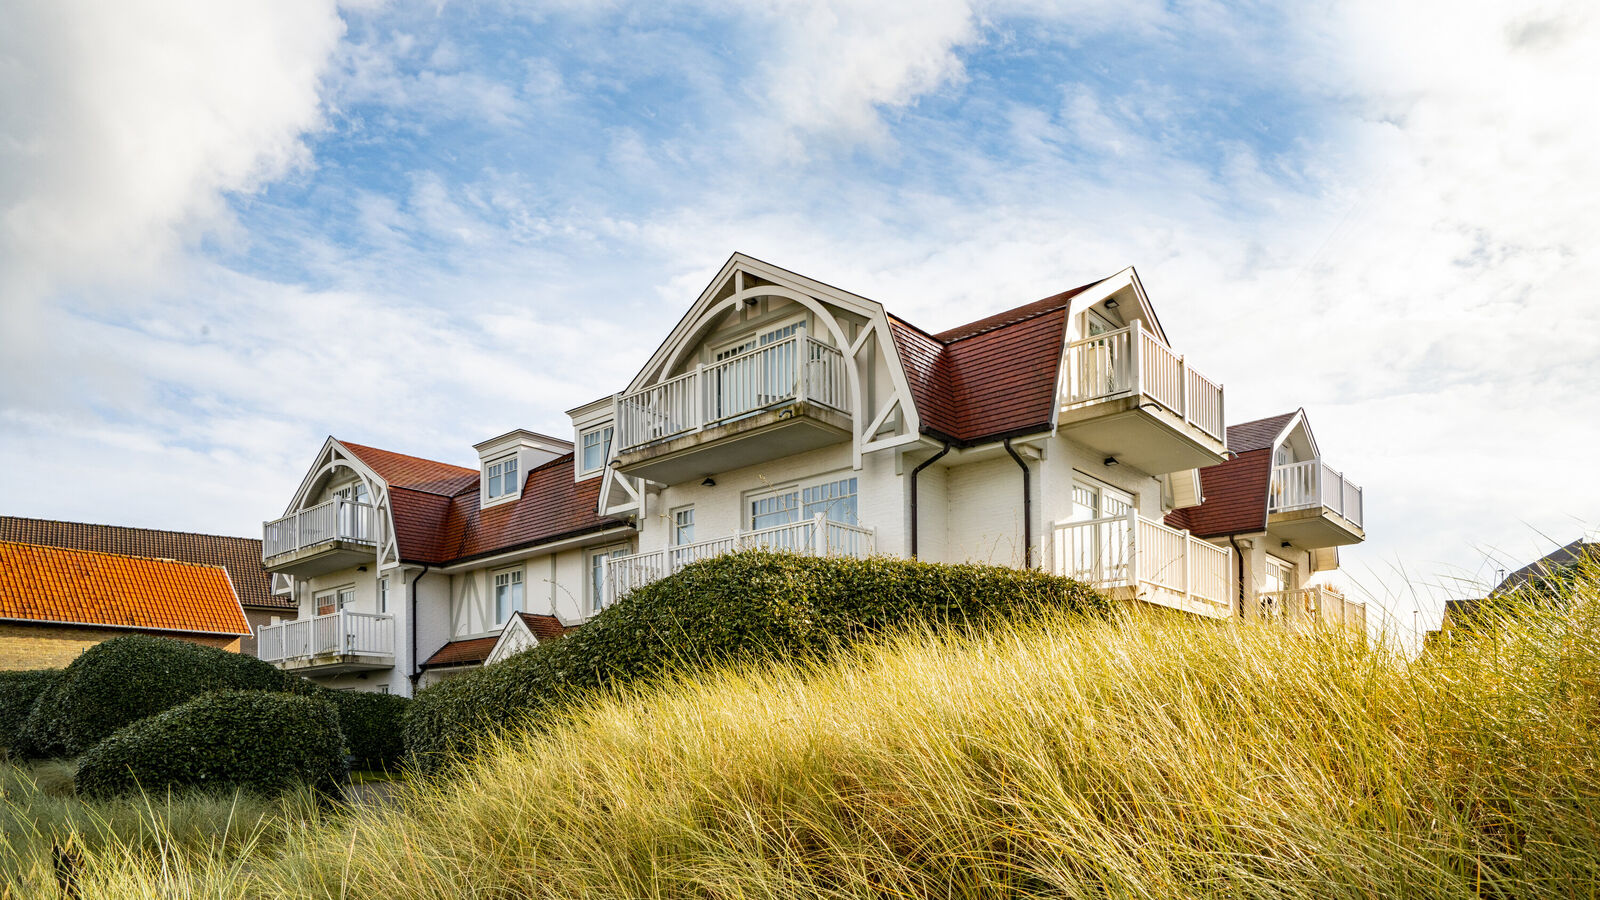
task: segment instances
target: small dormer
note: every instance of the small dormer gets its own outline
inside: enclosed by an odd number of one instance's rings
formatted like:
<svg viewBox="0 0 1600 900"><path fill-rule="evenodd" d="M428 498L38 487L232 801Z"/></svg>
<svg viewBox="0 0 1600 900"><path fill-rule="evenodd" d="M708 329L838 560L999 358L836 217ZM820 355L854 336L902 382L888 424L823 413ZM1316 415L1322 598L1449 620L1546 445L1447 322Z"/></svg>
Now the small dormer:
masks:
<svg viewBox="0 0 1600 900"><path fill-rule="evenodd" d="M480 457L480 505L485 508L519 498L529 471L573 450L572 444L559 439L522 429L518 429L475 445Z"/></svg>
<svg viewBox="0 0 1600 900"><path fill-rule="evenodd" d="M574 467L576 480L581 480L601 475L610 459L614 435L613 410L613 397L607 396L568 411L573 423L575 451Z"/></svg>

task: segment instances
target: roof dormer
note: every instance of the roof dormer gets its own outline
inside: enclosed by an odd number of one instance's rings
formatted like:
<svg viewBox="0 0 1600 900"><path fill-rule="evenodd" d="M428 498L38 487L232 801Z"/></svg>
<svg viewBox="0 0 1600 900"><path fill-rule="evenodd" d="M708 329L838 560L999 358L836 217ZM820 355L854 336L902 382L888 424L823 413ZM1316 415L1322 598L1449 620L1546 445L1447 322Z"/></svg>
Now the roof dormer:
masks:
<svg viewBox="0 0 1600 900"><path fill-rule="evenodd" d="M568 411L573 423L576 449L574 463L575 477L579 480L602 475L610 458L614 434L613 413L613 397L606 396Z"/></svg>
<svg viewBox="0 0 1600 900"><path fill-rule="evenodd" d="M485 508L519 498L529 471L573 450L572 444L559 439L522 429L518 429L475 445L480 457L480 505Z"/></svg>

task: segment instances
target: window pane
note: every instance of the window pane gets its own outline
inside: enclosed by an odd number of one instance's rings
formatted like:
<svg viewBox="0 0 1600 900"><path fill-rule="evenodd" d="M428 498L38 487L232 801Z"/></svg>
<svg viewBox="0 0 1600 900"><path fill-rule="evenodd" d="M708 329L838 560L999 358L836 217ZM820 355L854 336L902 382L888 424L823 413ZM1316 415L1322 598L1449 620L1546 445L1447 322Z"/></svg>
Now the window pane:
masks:
<svg viewBox="0 0 1600 900"><path fill-rule="evenodd" d="M502 485L505 494L510 494L515 493L519 490L518 473L518 465L517 460L512 459L505 462L505 473Z"/></svg>
<svg viewBox="0 0 1600 900"><path fill-rule="evenodd" d="M755 499L751 503L751 527L757 530L792 523L799 520L799 496L797 492L788 492L782 494Z"/></svg>
<svg viewBox="0 0 1600 900"><path fill-rule="evenodd" d="M602 553L594 555L591 559L591 609L596 611L600 609L603 601L602 562L606 555Z"/></svg>
<svg viewBox="0 0 1600 900"><path fill-rule="evenodd" d="M676 511L675 516L674 545L680 545L694 543L694 511L693 507Z"/></svg>
<svg viewBox="0 0 1600 900"><path fill-rule="evenodd" d="M502 475L503 466L499 463L495 463L488 466L488 496L492 498L497 496L501 493Z"/></svg>
<svg viewBox="0 0 1600 900"><path fill-rule="evenodd" d="M857 513L857 479L853 477L825 484L808 487L803 491L804 506L802 512L803 519L811 519L821 512L830 521L852 525L858 524Z"/></svg>

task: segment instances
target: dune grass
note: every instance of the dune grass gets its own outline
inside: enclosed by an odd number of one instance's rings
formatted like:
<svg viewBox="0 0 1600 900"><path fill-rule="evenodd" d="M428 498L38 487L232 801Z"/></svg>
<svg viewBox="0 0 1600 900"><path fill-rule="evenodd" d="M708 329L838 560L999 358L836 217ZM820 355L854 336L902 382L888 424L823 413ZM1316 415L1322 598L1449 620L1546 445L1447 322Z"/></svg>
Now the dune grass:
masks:
<svg viewBox="0 0 1600 900"><path fill-rule="evenodd" d="M148 886L165 877L177 896L341 898L891 898L1061 897L1589 897L1600 891L1600 592L1588 578L1565 603L1526 612L1481 639L1462 639L1414 661L1379 643L1153 616L1099 622L1055 615L978 634L909 634L809 670L777 666L723 673L594 700L544 732L509 736L461 770L400 786L398 807L355 809L286 839L256 840L233 855L191 848L168 851L164 870L149 849L96 855L87 877L108 877L106 896L167 896Z"/></svg>

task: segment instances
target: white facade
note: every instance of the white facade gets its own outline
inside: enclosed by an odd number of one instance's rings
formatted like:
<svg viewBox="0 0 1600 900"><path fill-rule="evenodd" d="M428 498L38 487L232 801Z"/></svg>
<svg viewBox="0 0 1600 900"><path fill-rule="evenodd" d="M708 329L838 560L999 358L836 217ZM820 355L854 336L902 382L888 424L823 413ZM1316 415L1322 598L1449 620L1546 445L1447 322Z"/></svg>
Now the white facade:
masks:
<svg viewBox="0 0 1600 900"><path fill-rule="evenodd" d="M298 600L303 621L334 612L387 617L393 632L388 647L341 644L301 671L332 686L406 693L486 657L502 658L534 638L526 629L506 629L515 611L553 616L567 626L580 624L623 593L696 559L742 546L1038 567L1098 583L1115 594L1222 619L1238 613L1234 548L1196 539L1161 524L1174 503L1198 503L1196 469L1226 461L1222 389L1197 373L1168 341L1133 270L942 339L916 332L872 301L735 254L640 371L617 394L571 409L570 486L599 491L590 512L607 521L583 532L427 566L407 562L396 538L392 488L360 455L330 438L283 520L268 524L269 566ZM497 506L532 502L529 473L569 453L566 441L515 430L477 445L479 470L454 470L485 517ZM1008 328L1057 342L1033 368L1054 370L1054 387L1011 421L988 412L1016 398L982 396L985 372L1007 365ZM969 339L999 343L966 371L948 376L936 367L968 364L936 359ZM481 649L475 660L424 672L421 663L444 648ZM1275 553L1263 534L1244 547L1248 573L1262 573ZM1286 554L1296 588L1309 579L1312 554ZM967 419L948 412L936 386L953 380ZM265 651L294 669L289 636L264 640ZM986 435L938 423L993 420ZM371 507L371 522L348 510L355 502Z"/></svg>

